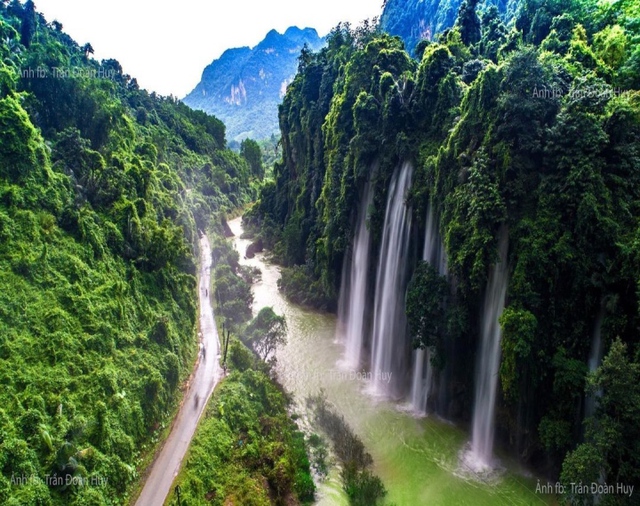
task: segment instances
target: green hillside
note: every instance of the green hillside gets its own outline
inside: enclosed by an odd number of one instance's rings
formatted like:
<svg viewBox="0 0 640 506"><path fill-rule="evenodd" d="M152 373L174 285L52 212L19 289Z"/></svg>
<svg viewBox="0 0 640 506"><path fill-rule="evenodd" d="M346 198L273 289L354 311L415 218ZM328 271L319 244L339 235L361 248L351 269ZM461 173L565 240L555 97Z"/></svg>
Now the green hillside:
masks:
<svg viewBox="0 0 640 506"><path fill-rule="evenodd" d="M196 352L196 264L198 229L220 229L220 215L247 203L252 197L248 162L225 148L225 127L219 120L170 99L143 91L115 60L94 61L91 46L78 47L57 22L48 23L31 3L1 2L0 11L0 301L0 503L9 505L44 504L122 504L136 478L140 455L151 448L179 398L178 387L190 371Z"/></svg>

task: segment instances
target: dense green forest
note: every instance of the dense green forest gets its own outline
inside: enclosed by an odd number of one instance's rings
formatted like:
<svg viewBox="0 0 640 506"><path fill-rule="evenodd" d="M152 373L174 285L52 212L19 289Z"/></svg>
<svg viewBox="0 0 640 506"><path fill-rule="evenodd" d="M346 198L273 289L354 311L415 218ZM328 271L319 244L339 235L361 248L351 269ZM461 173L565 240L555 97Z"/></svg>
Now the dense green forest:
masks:
<svg viewBox="0 0 640 506"><path fill-rule="evenodd" d="M303 435L287 414L288 400L284 392L273 383L257 362L255 356L239 342L235 342L230 351L230 366L233 371L217 388L209 403L203 420L194 438L182 472L176 482L180 487L183 504L200 505L246 504L251 505L294 504L309 504L313 497L315 488L310 473Z"/></svg>
<svg viewBox="0 0 640 506"><path fill-rule="evenodd" d="M432 366L449 372L444 417L466 424L470 418L483 301L492 265L497 261L499 232L508 230L508 293L503 313L497 438L502 447L542 475L564 482L570 503L591 502L592 497L571 494L570 484L602 481L640 487L640 95L640 1L523 0L514 18L505 24L497 8L464 0L453 27L407 52L402 42L369 22L355 28L339 24L318 53L302 50L297 74L279 109L282 143L244 140L236 154L227 147L224 123L175 100L142 90L115 60L95 61L91 44L77 45L56 21L47 22L31 2L0 1L0 504L122 504L130 499L142 466L179 404L181 388L196 358L198 230L211 232L216 306L229 374L213 395L180 479L185 497L195 503L304 504L315 495L303 435L289 414L290 396L273 379L274 349L283 344L288 323L267 307L251 320L253 271L240 266L238 255L223 238L226 216L256 199L244 222L284 266L279 286L295 302L334 310L354 234L356 213L368 182L374 195L367 222L372 238L370 278L375 278L390 183L397 168L407 161L415 169L407 204L412 210L406 312L412 344L430 348ZM368 471L373 460L342 417L319 397L310 400L318 424L329 436L343 468L342 478L352 503L370 504L386 494L382 482ZM421 259L428 209L434 210L448 261L447 278ZM592 373L588 365L596 331L603 341L602 360ZM600 504L624 504L624 496L603 496Z"/></svg>
<svg viewBox="0 0 640 506"><path fill-rule="evenodd" d="M10 505L39 504L123 504L136 478L141 458L150 451L177 404L181 382L189 373L196 355L196 266L198 229L221 230L221 214L247 204L254 196L252 171L246 159L225 148L225 127L219 120L167 98L143 91L115 60L94 61L90 44L80 47L64 31L59 21L47 22L30 1L0 4L0 341L0 503Z"/></svg>
<svg viewBox="0 0 640 506"><path fill-rule="evenodd" d="M505 26L494 7L481 12L474 0L463 2L455 25L432 42L419 42L414 60L399 41L367 23L355 29L340 25L329 34L327 47L318 53L302 52L298 73L279 108L283 156L246 219L286 267L281 286L297 300L331 308L336 303L344 257L352 239L355 215L365 182L370 179L375 196L368 222L376 252L381 239L387 193L393 171L405 160L415 167L409 202L413 211L412 252L414 271L407 307L414 344L432 348L434 364L441 368L451 359L444 350L455 348L453 402L446 416L468 421L472 405L474 360L479 334L479 315L490 266L497 260L498 232L505 224L509 232L509 284L502 326L501 396L497 411L498 439L524 462L567 483L595 483L603 473L608 483L640 484L640 340L638 336L640 291L640 227L640 2L628 0L614 2L525 0L510 26ZM417 268L429 204L436 210L448 257L449 277L445 281L429 266ZM588 375L587 358L600 314L605 358L595 373ZM437 319L437 332L422 332L419 323L424 310ZM584 422L585 398L600 392L596 411ZM415 293L443 295L447 304L424 300ZM601 503L625 499L608 497Z"/></svg>

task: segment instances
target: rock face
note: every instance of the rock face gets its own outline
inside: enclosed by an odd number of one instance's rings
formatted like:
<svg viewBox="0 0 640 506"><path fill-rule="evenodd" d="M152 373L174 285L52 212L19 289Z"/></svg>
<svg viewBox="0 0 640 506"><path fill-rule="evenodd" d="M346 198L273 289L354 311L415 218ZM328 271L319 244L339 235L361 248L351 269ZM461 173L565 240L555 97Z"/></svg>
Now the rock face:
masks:
<svg viewBox="0 0 640 506"><path fill-rule="evenodd" d="M299 53L305 44L312 50L318 50L324 45L325 39L319 37L315 29L291 27L281 34L274 30L270 31L262 42L253 48L246 47L229 49L204 69L200 83L182 101L189 106L214 115L223 121L227 128L227 139L239 141L245 138L263 139L279 133L278 116L278 106L297 70Z"/></svg>
<svg viewBox="0 0 640 506"><path fill-rule="evenodd" d="M399 35L403 40L407 49L412 53L419 41L423 39L433 40L434 36L451 27L455 22L462 0L387 0L384 5L384 9L380 21L382 28L393 35ZM478 6L478 14L489 5L495 5L504 20L512 18L520 0L487 0Z"/></svg>
<svg viewBox="0 0 640 506"><path fill-rule="evenodd" d="M263 241L262 239L258 239L258 240L252 243L247 247L245 257L246 255L246 258L250 259L254 257L256 253L258 253L262 252L264 248Z"/></svg>
<svg viewBox="0 0 640 506"><path fill-rule="evenodd" d="M228 224L228 223L224 218L221 220L221 224L223 229L224 236L227 238L234 237L234 233L233 232Z"/></svg>

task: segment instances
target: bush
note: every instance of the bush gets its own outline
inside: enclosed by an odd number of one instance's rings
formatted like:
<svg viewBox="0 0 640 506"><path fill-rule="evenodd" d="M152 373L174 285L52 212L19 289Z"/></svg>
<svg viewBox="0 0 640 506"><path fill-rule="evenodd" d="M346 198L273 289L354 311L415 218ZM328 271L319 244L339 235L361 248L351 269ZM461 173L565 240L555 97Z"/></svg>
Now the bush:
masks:
<svg viewBox="0 0 640 506"><path fill-rule="evenodd" d="M290 268L285 267L281 269L281 277L278 281L278 287L288 299L294 303L313 308L323 310L332 310L335 305L334 299L326 294L320 282L312 277L304 266L295 266Z"/></svg>
<svg viewBox="0 0 640 506"><path fill-rule="evenodd" d="M358 436L353 433L343 416L339 415L327 402L325 394L321 392L316 396L310 396L306 401L308 406L312 409L315 423L326 433L332 442L333 449L342 465L342 471L341 475L344 489L348 495L350 504L357 506L369 506L379 504L383 499L387 492L380 478L370 473L368 469L373 462L371 455L366 451L364 445ZM318 443L316 437L313 442Z"/></svg>
<svg viewBox="0 0 640 506"><path fill-rule="evenodd" d="M182 500L189 504L206 504L215 497L214 505L235 501L239 504L283 504L293 496L303 503L313 500L315 489L302 435L287 413L288 402L282 390L263 372L251 370L236 371L226 378L217 388L208 405L205 418L198 428L178 482L182 490ZM234 351L231 356L246 356L251 353L240 343L235 341L230 345ZM169 504L174 499L170 495Z"/></svg>

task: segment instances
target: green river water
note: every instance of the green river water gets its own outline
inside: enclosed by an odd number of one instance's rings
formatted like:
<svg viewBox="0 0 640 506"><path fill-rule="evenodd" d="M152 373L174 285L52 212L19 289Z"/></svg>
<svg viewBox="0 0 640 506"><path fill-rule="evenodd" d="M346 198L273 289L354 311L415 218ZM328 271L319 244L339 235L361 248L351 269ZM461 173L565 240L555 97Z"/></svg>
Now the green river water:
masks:
<svg viewBox="0 0 640 506"><path fill-rule="evenodd" d="M262 273L261 280L254 285L254 312L265 306L272 306L275 312L285 316L288 324L288 342L278 353L277 369L280 380L294 396L299 412L303 412L304 398L324 389L328 399L345 418L374 459L373 471L381 478L388 492L385 504L398 506L447 505L490 506L497 505L534 505L557 504L554 497L536 493L537 480L521 472L508 470L489 483L479 481L461 470L459 455L469 440L468 434L460 428L433 417L417 418L397 404L373 398L365 392L366 380L354 378L338 365L343 352L343 345L335 340L336 318L332 315L320 313L294 305L285 300L277 289L277 281L280 275L278 267L266 261L264 255L258 254L254 259L242 259L250 241L240 238L242 230L239 218L228 223L236 236L234 240L242 264L258 267ZM342 489L338 469L333 468L327 479L318 485L317 505L328 506L349 504ZM517 467L506 462L505 468L513 469Z"/></svg>

